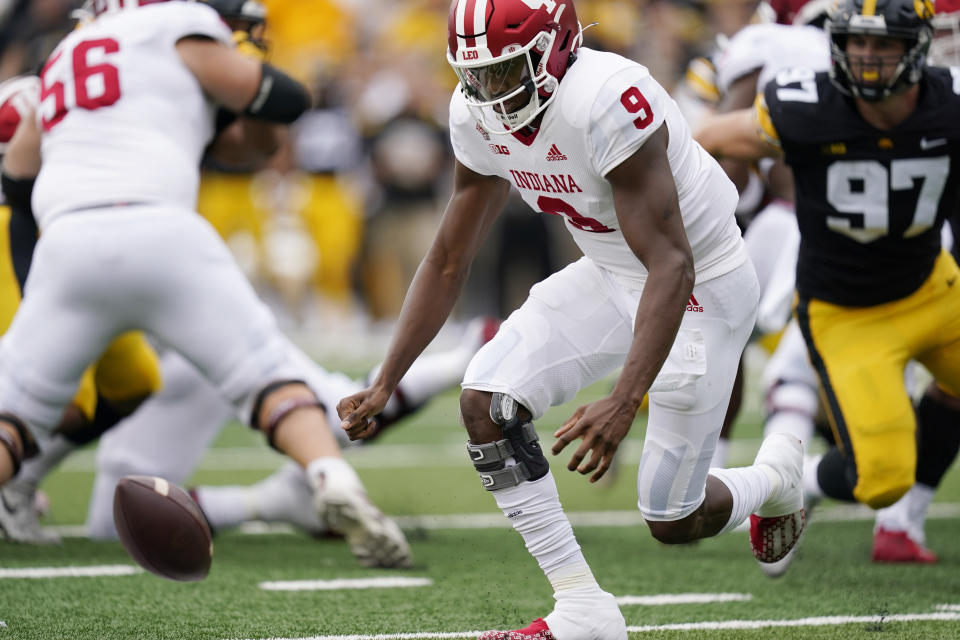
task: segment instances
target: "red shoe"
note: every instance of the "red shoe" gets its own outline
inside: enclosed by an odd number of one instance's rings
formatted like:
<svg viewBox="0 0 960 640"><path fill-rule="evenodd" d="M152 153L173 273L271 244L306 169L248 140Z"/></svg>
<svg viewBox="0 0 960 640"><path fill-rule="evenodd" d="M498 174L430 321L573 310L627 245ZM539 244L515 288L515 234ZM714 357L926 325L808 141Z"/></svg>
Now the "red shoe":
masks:
<svg viewBox="0 0 960 640"><path fill-rule="evenodd" d="M880 563L903 563L934 564L939 559L935 553L912 540L904 531L890 531L879 527L874 534L874 541L872 553L872 561Z"/></svg>
<svg viewBox="0 0 960 640"><path fill-rule="evenodd" d="M542 618L538 618L531 623L527 628L513 631L489 631L482 633L477 640L556 640L554 635Z"/></svg>
<svg viewBox="0 0 960 640"><path fill-rule="evenodd" d="M783 516L763 518L754 514L750 516L750 541L752 551L762 570L768 577L775 578L782 576L793 561L797 547L805 528L805 512L802 508L800 511Z"/></svg>

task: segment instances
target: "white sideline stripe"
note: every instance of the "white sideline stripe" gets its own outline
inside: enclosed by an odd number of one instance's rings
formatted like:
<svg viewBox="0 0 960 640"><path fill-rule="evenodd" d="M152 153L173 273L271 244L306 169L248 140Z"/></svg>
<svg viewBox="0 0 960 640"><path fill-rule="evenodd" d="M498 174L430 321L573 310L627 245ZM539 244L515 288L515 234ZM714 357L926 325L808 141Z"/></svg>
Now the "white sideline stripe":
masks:
<svg viewBox="0 0 960 640"><path fill-rule="evenodd" d="M909 614L897 614L878 616L834 616L814 617L785 620L736 620L637 626L627 626L627 632L642 633L673 630L680 631L757 629L777 627L836 626L848 624L883 624L895 622L936 621L960 621L960 613L943 613Z"/></svg>
<svg viewBox="0 0 960 640"><path fill-rule="evenodd" d="M280 637L275 637L259 639L244 639L247 640L396 640L435 639L476 638L484 631L480 630L475 631L457 632L434 632L364 635L330 635L290 638Z"/></svg>
<svg viewBox="0 0 960 640"><path fill-rule="evenodd" d="M882 616L839 616L815 617L787 620L732 620L640 626L627 626L628 633L645 633L659 631L678 630L683 631L757 629L775 627L834 626L847 624L928 621L953 621L960 620L960 614L948 613L930 613L928 614L898 614ZM479 635L481 631L463 632L381 634L373 635L329 635L293 638L275 637L255 640L396 640L474 638Z"/></svg>
<svg viewBox="0 0 960 640"><path fill-rule="evenodd" d="M259 583L259 588L270 591L305 591L328 590L367 589L374 588L405 588L427 586L433 585L433 580L429 578L417 577L378 577L376 578L316 580L268 581Z"/></svg>
<svg viewBox="0 0 960 640"><path fill-rule="evenodd" d="M933 607L939 611L956 612L960 612L960 604L940 604Z"/></svg>
<svg viewBox="0 0 960 640"><path fill-rule="evenodd" d="M419 529L431 530L444 529L511 529L511 524L499 513L426 515L418 516L395 516L394 520L403 528L408 530ZM566 512L570 521L575 527L625 527L640 526L645 523L637 510L617 510L613 511L582 511ZM811 524L818 527L821 523L858 521L873 521L875 514L870 508L862 505L839 505L817 509ZM252 521L239 526L240 532L251 535L294 533L296 529L289 524ZM960 503L935 503L930 505L927 519L960 519ZM86 537L86 528L82 525L62 525L48 527L65 538ZM749 524L745 524L737 529L745 531Z"/></svg>
<svg viewBox="0 0 960 640"><path fill-rule="evenodd" d="M679 604L697 604L723 602L748 601L752 599L752 594L742 593L687 593L683 594L662 594L642 596L632 595L620 596L615 599L619 605L632 605L657 606Z"/></svg>
<svg viewBox="0 0 960 640"><path fill-rule="evenodd" d="M135 575L143 572L141 568L130 565L100 565L96 566L74 567L36 567L0 569L0 579L11 578L28 578L33 579L71 577L90 577Z"/></svg>

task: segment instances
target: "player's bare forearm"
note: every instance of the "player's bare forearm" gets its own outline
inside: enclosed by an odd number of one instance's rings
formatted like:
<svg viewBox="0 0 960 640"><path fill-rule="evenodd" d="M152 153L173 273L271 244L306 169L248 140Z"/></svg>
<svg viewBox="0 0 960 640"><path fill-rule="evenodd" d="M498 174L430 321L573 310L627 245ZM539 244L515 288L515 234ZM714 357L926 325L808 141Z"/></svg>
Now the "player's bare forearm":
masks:
<svg viewBox="0 0 960 640"><path fill-rule="evenodd" d="M207 153L221 166L239 170L255 170L265 165L279 149L284 139L286 127L280 125L241 117L220 133L210 147Z"/></svg>
<svg viewBox="0 0 960 640"><path fill-rule="evenodd" d="M725 113L706 116L694 133L694 137L705 150L715 157L746 161L755 161L767 157L779 158L783 153L767 141L760 132L752 107Z"/></svg>
<svg viewBox="0 0 960 640"><path fill-rule="evenodd" d="M419 267L406 296L388 353L373 385L392 392L410 366L434 338L448 317L458 297L468 271L468 265L451 265L447 267L437 263L428 255Z"/></svg>
<svg viewBox="0 0 960 640"><path fill-rule="evenodd" d="M509 183L499 178L478 175L457 162L455 173L455 188L431 248L418 269L404 302L391 345L374 386L392 391L410 366L436 335L448 317L467 277L470 265L501 209L509 192Z"/></svg>
<svg viewBox="0 0 960 640"><path fill-rule="evenodd" d="M655 379L668 355L675 339L694 284L692 265L679 254L671 263L659 265L656 272L651 272L644 286L644 290L639 303L634 328L634 337L622 371L610 395L629 401L635 409L639 407L644 396Z"/></svg>
<svg viewBox="0 0 960 640"><path fill-rule="evenodd" d="M685 234L675 183L667 155L669 136L666 124L636 152L606 176L613 187L614 202L624 238L634 253L647 269L648 274L638 306L633 342L620 377L611 395L639 405L670 351L694 284L694 269L692 253Z"/></svg>

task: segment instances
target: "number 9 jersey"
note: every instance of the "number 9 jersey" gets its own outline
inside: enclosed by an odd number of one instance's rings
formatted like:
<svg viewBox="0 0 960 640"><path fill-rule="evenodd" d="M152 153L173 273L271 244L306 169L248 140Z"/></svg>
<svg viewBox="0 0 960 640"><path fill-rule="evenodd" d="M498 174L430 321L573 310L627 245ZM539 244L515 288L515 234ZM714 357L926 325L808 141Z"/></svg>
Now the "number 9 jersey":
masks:
<svg viewBox="0 0 960 640"><path fill-rule="evenodd" d="M35 186L33 208L41 229L63 212L117 203L164 203L195 210L201 155L214 134L215 108L176 51L177 41L190 36L208 37L232 46L232 33L213 8L200 3L164 2L102 16L65 37L49 58L41 73L41 91L37 119L42 131L43 165Z"/></svg>
<svg viewBox="0 0 960 640"><path fill-rule="evenodd" d="M451 142L457 159L470 170L485 175L496 175L509 181L533 210L562 216L572 237L585 255L628 287L639 287L648 273L624 240L614 207L612 188L604 176L638 150L665 123L669 133L667 153L676 186L684 228L693 253L697 284L726 273L748 260L733 214L739 195L718 164L695 142L678 106L642 65L618 55L581 47L558 87L554 101L547 107L535 135L493 133L485 129L469 110L459 87L455 90L450 107ZM496 122L491 113L486 122Z"/></svg>
<svg viewBox="0 0 960 640"><path fill-rule="evenodd" d="M930 274L941 251L940 229L945 218L957 210L960 143L960 69L925 67L915 111L904 122L888 130L876 129L860 116L853 101L832 84L827 73L816 73L808 69L789 69L778 74L755 103L758 124L770 141L779 143L793 172L796 188L796 211L801 234L796 286L801 298L812 298L843 306L871 306L901 299L916 291Z"/></svg>

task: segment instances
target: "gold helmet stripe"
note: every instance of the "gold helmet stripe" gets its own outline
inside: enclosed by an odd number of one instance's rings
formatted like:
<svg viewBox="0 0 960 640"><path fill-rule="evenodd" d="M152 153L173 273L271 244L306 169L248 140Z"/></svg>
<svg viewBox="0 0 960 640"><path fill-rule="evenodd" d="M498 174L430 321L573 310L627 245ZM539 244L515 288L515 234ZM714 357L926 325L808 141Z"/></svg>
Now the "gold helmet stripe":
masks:
<svg viewBox="0 0 960 640"><path fill-rule="evenodd" d="M920 18L925 20L933 18L935 12L934 3L930 0L914 0L914 7L915 11Z"/></svg>
<svg viewBox="0 0 960 640"><path fill-rule="evenodd" d="M876 15L876 10L877 0L864 0L863 4L862 15L867 16L872 16Z"/></svg>

